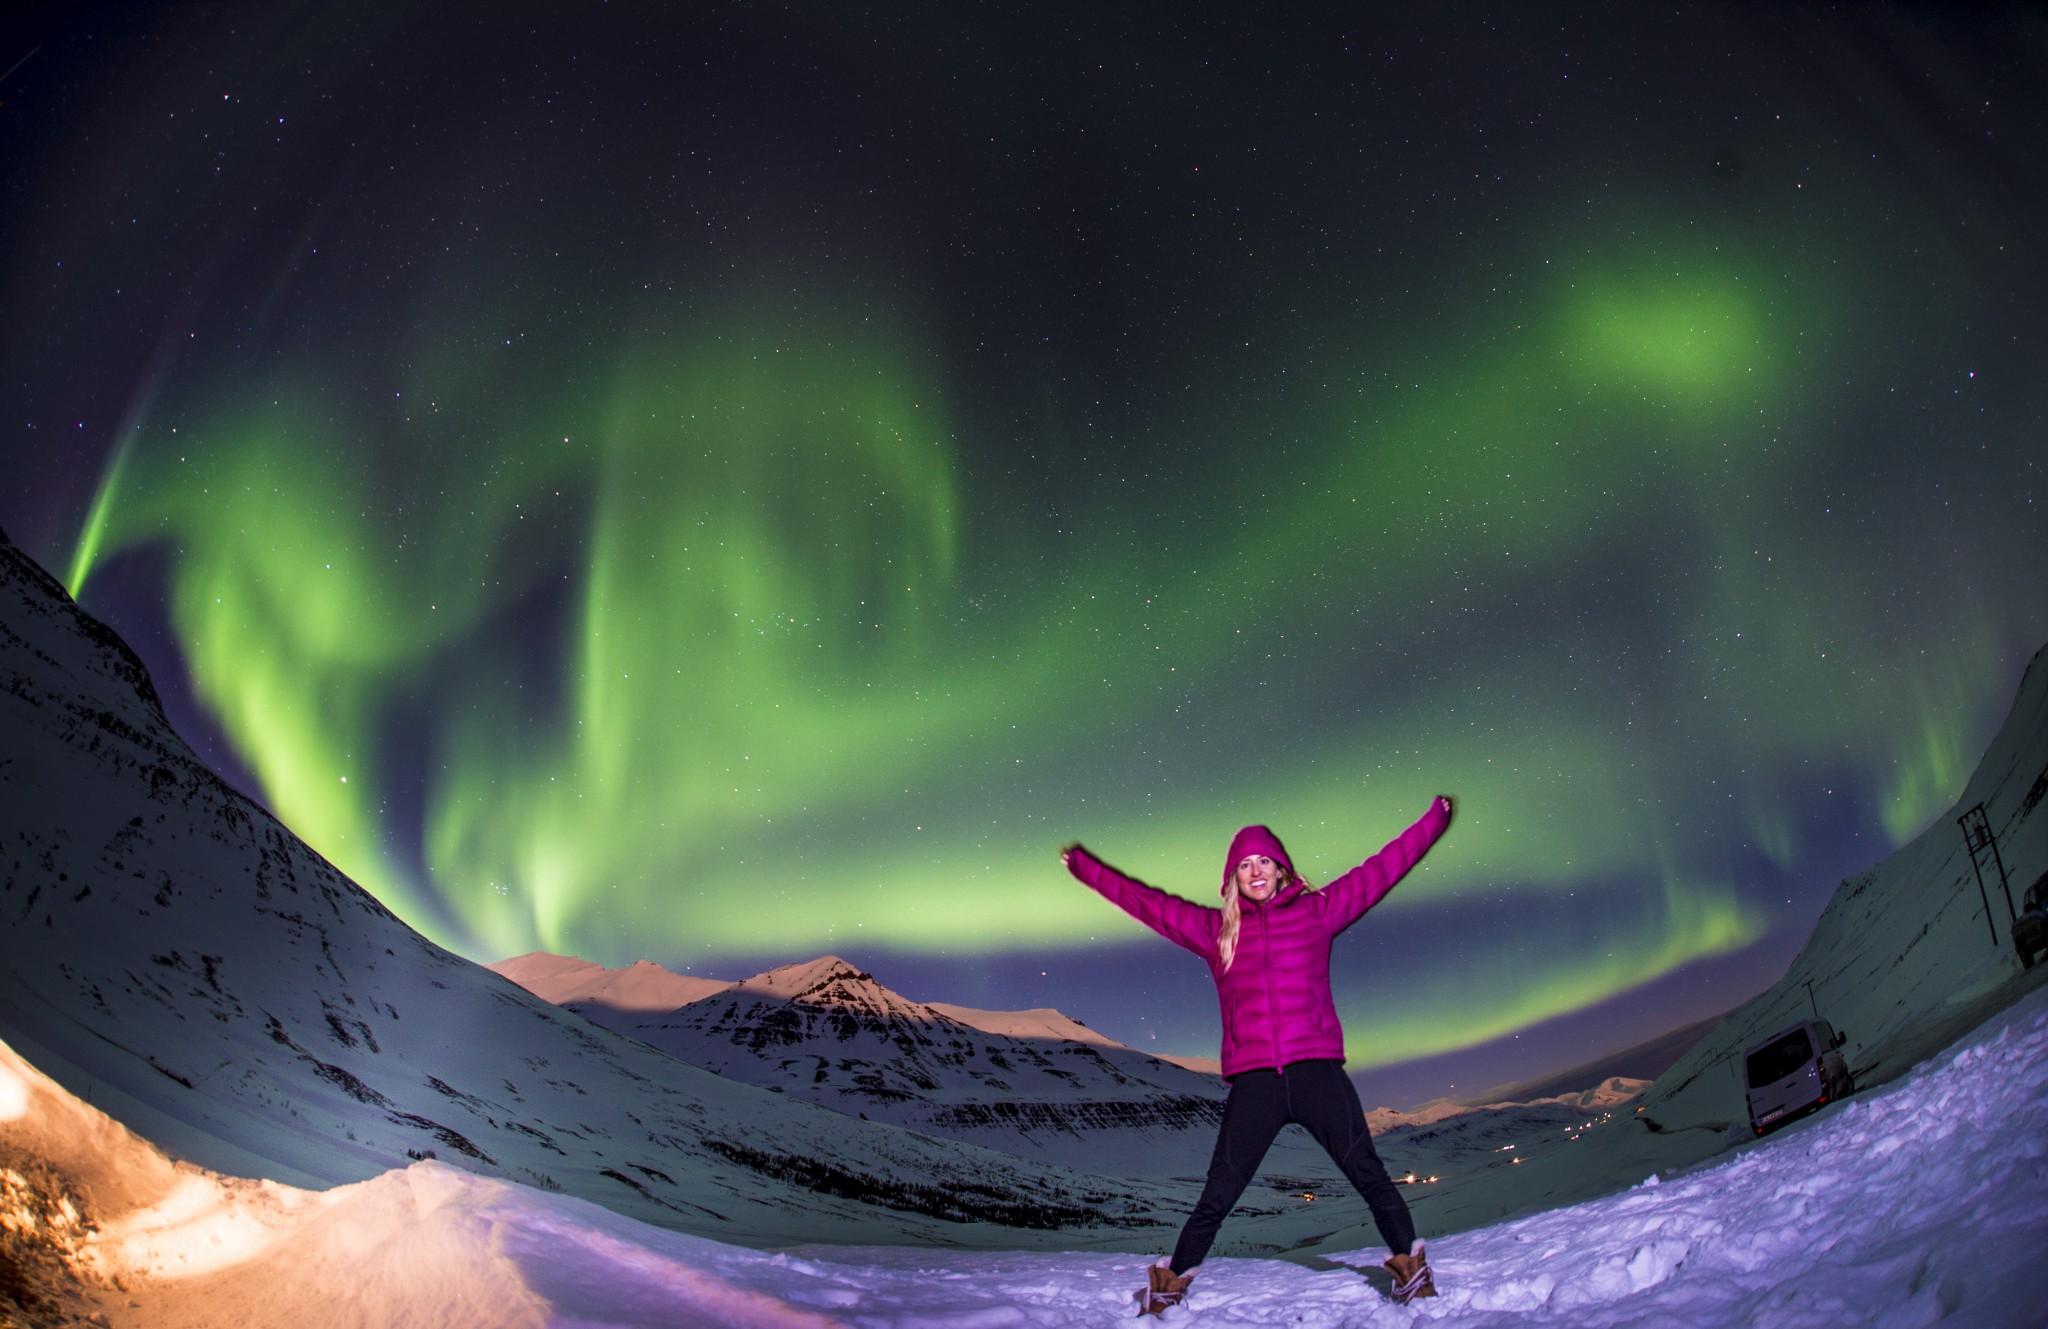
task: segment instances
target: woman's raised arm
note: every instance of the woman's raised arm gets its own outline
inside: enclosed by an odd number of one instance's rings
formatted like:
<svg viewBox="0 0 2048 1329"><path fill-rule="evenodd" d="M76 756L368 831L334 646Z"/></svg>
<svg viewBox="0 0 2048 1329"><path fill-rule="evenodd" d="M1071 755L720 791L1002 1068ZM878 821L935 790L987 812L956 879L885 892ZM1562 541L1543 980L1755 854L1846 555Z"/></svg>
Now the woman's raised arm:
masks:
<svg viewBox="0 0 2048 1329"><path fill-rule="evenodd" d="M1122 874L1076 843L1063 848L1061 858L1070 873L1130 916L1172 942L1208 959L1215 954L1215 939L1222 915L1219 909L1205 907Z"/></svg>
<svg viewBox="0 0 2048 1329"><path fill-rule="evenodd" d="M1454 803L1449 795L1438 795L1423 816L1366 861L1327 886L1322 891L1335 930L1342 930L1382 899L1425 854L1450 825Z"/></svg>

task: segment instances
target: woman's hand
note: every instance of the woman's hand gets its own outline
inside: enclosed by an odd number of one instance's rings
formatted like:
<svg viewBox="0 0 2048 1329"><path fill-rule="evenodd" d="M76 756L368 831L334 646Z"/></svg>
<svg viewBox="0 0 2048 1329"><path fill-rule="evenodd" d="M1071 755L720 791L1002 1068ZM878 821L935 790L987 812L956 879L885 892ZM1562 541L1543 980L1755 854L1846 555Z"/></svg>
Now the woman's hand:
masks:
<svg viewBox="0 0 2048 1329"><path fill-rule="evenodd" d="M1443 804L1445 814L1448 820L1454 816L1455 809L1452 797L1447 794L1439 794L1436 799Z"/></svg>
<svg viewBox="0 0 2048 1329"><path fill-rule="evenodd" d="M1071 842L1060 849L1060 862L1071 871L1073 862L1073 856L1082 849L1078 842Z"/></svg>

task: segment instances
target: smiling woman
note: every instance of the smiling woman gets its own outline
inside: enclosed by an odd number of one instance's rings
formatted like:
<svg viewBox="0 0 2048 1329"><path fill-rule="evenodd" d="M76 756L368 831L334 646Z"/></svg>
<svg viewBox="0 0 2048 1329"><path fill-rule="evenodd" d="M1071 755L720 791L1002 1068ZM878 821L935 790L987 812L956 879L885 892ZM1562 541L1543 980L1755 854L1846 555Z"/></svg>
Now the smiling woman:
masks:
<svg viewBox="0 0 2048 1329"><path fill-rule="evenodd" d="M1372 1145L1357 1092L1343 1073L1343 1039L1332 994L1331 951L1336 938L1389 893L1442 836L1452 821L1452 800L1438 795L1423 817L1381 851L1318 892L1301 881L1282 842L1265 825L1246 826L1235 835L1224 860L1221 909L1205 909L1127 877L1075 844L1061 854L1070 873L1146 926L1205 960L1217 987L1223 1026L1221 1069L1230 1089L1203 1192L1169 1259L1153 1267L1139 1299L1142 1313L1159 1314L1184 1300L1196 1270L1281 1129L1290 1124L1304 1125L1366 1201L1389 1252L1387 1263L1398 1303L1437 1295L1410 1213Z"/></svg>

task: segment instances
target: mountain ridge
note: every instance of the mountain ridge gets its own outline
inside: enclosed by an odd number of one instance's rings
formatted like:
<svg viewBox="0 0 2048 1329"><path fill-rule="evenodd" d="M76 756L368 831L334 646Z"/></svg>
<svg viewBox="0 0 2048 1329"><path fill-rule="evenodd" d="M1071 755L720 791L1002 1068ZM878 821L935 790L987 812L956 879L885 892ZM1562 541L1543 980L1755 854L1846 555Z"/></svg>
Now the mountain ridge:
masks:
<svg viewBox="0 0 2048 1329"><path fill-rule="evenodd" d="M718 986L664 1013L624 1009L602 1002L565 999L564 1004L599 1024L719 1075L809 1101L832 1110L974 1144L1027 1159L1059 1158L1076 1166L1163 1177L1182 1175L1210 1149L1222 1113L1223 1081L1111 1040L1056 1011L992 1012L906 999L847 961L829 954L776 967ZM539 973L537 992L583 990L603 979L530 956L499 963L499 972ZM1315 1168L1320 1160L1290 1139L1279 1150L1296 1171ZM642 960L612 974L667 972ZM687 991L713 984L711 979L691 979ZM649 989L668 981L649 977Z"/></svg>
<svg viewBox="0 0 2048 1329"><path fill-rule="evenodd" d="M1184 1175L1211 1146L1225 1086L1214 1072L1190 1082L1173 1073L1186 1066L1123 1045L1054 1010L991 1012L904 999L849 962L829 955L779 966L734 982L692 977L689 982L712 989L678 1010L653 1016L564 1000L588 1018L716 1073L805 1098L828 1108L893 1122L1028 1158L1055 1153L1092 1165L1161 1176ZM1638 1094L1650 1081L1612 1076L1569 1092L1478 1102L1440 1100L1406 1111L1376 1108L1365 1115L1376 1136L1397 1130L1431 1145L1425 1169L1473 1152L1467 1138L1488 1140L1486 1148L1535 1124L1554 1132L1603 1115ZM1299 1189L1330 1166L1307 1139L1289 1131L1277 1143L1265 1170ZM584 991L589 973L668 972L646 960L609 971L578 960L575 981L541 979L535 993ZM495 970L553 974L560 956L497 961ZM811 1008L830 1034L807 1040L788 1008ZM1032 1092L1014 1081L1019 1067L1035 1064L1056 1079ZM861 1035L864 1021L876 1044L865 1061L843 1055ZM947 1044L951 1070L918 1059L919 1050ZM1444 1122L1467 1115L1476 1119L1451 1135L1441 1132Z"/></svg>

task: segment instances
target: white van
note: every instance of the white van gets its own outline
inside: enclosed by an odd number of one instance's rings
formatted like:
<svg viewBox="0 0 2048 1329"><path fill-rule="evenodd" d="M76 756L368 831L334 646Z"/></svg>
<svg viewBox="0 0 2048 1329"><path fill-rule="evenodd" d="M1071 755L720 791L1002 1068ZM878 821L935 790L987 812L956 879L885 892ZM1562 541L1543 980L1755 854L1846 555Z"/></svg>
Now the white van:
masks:
<svg viewBox="0 0 2048 1329"><path fill-rule="evenodd" d="M1798 1023L1753 1046L1744 1057L1744 1078L1749 1117L1755 1134L1761 1136L1854 1091L1853 1080L1839 1051L1847 1036L1835 1033L1827 1021L1816 1019Z"/></svg>

